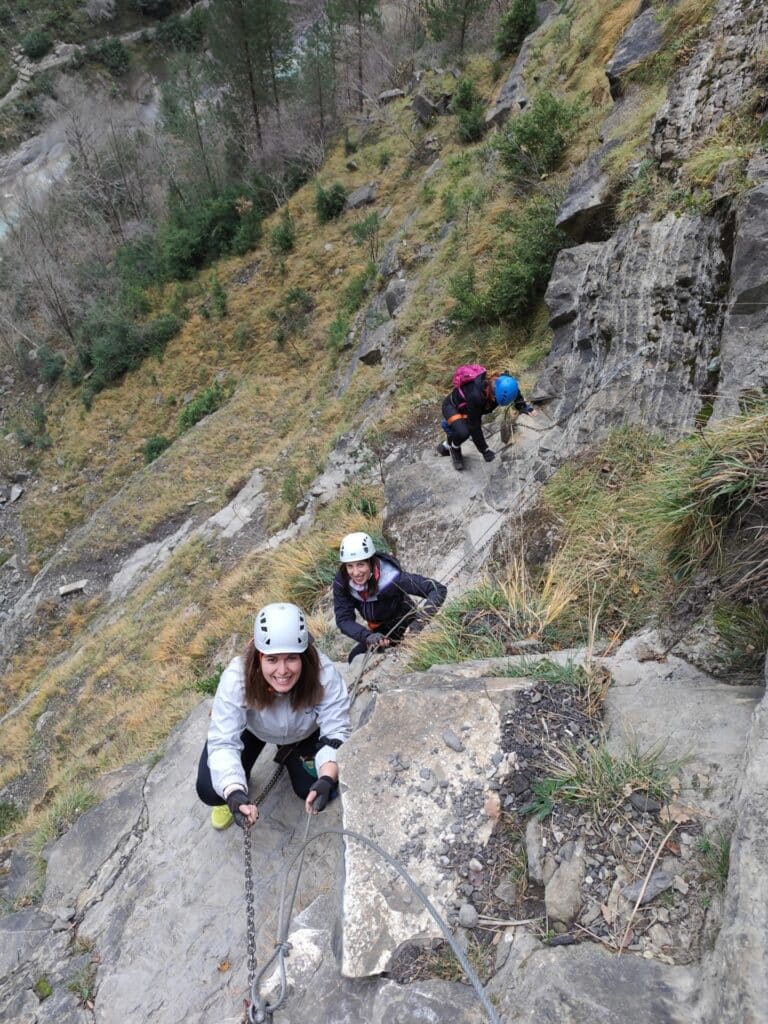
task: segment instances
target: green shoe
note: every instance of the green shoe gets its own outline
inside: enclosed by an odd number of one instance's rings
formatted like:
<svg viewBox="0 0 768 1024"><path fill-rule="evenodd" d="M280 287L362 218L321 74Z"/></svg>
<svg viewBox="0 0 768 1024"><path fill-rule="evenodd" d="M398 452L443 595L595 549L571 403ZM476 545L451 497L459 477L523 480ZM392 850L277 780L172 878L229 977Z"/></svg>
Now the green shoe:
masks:
<svg viewBox="0 0 768 1024"><path fill-rule="evenodd" d="M224 805L214 806L211 811L211 823L213 828L217 830L223 830L227 828L233 823L234 819L232 814L227 805L223 804Z"/></svg>

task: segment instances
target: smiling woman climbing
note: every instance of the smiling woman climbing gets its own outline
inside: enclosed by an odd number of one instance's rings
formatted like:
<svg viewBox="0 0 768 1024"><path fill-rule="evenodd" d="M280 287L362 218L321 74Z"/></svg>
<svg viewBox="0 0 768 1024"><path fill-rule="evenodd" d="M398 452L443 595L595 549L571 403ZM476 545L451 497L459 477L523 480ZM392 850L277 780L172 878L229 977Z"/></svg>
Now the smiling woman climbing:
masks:
<svg viewBox="0 0 768 1024"><path fill-rule="evenodd" d="M236 657L222 673L213 703L207 741L198 766L197 791L200 800L212 807L211 822L215 829L226 829L234 818L242 828L254 824L259 812L248 796L248 778L256 760L267 742L279 746L275 760L287 767L295 793L303 799L308 813L319 813L336 794L338 781L336 751L350 735L349 698L345 684L329 659L316 648L308 632L303 612L294 604L278 603L265 606L256 615L253 638L243 656Z"/></svg>
<svg viewBox="0 0 768 1024"><path fill-rule="evenodd" d="M407 631L418 632L443 603L447 593L446 587L435 580L402 571L394 557L376 552L374 541L366 532L355 532L344 537L340 546L340 567L334 579L333 590L335 621L341 632L357 641L347 657L349 661L369 649L386 647L400 642ZM424 607L418 611L411 597L425 598ZM365 627L356 621L356 612L366 621Z"/></svg>

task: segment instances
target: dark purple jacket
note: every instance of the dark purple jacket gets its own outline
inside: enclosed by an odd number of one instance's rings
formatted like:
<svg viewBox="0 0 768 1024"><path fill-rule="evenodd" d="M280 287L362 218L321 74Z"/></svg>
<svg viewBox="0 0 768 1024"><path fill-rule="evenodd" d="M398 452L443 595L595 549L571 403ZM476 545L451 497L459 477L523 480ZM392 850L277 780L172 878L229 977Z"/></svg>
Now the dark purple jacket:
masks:
<svg viewBox="0 0 768 1024"><path fill-rule="evenodd" d="M451 416L458 413L466 415L469 434L478 450L482 453L488 449L488 445L483 434L481 420L483 416L489 414L497 408L497 403L490 393L486 375L481 375L458 388L454 388L443 402L442 411L445 419L449 420ZM517 411L522 413L530 408L520 391L517 396L512 404Z"/></svg>
<svg viewBox="0 0 768 1024"><path fill-rule="evenodd" d="M415 574L403 572L393 556L376 554L383 572L386 566L393 568L396 574L394 579L377 592L373 599L365 600L349 586L346 574L342 567L337 573L333 585L334 609L336 623L341 632L359 642L363 642L375 632L386 632L405 615L413 611L414 605L409 595L426 598L425 613L432 615L443 604L447 593L446 587L434 580ZM380 628L372 630L356 621L356 612L367 622L376 622Z"/></svg>

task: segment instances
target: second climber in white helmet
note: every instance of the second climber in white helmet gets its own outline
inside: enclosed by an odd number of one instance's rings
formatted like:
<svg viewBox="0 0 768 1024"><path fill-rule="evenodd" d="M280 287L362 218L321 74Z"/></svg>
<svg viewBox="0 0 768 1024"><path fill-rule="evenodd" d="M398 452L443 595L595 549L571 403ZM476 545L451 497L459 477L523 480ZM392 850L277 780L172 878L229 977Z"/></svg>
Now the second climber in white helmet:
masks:
<svg viewBox="0 0 768 1024"><path fill-rule="evenodd" d="M333 583L334 610L336 623L341 632L358 642L347 657L349 661L370 648L388 646L401 640L408 629L415 633L444 602L447 592L446 587L435 580L403 571L393 556L377 552L372 538L366 532L355 532L344 537L340 546L340 566ZM423 609L417 610L413 597L425 599Z"/></svg>
<svg viewBox="0 0 768 1024"><path fill-rule="evenodd" d="M208 737L198 764L197 795L210 808L213 828L224 829L234 820L243 828L254 824L259 813L248 792L249 775L266 743L277 744L276 761L285 764L295 793L305 801L307 813L317 813L337 794L338 776L336 751L350 735L350 704L346 685L331 661L314 646L301 609L290 603L272 603L260 609L255 618L254 635L243 655L235 658L222 673L213 702Z"/></svg>

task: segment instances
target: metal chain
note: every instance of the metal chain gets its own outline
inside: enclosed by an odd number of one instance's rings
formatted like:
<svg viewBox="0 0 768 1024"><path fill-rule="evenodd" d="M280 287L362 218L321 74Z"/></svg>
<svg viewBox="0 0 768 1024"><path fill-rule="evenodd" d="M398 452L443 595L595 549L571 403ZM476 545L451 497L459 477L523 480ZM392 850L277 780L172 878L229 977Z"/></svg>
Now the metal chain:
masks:
<svg viewBox="0 0 768 1024"><path fill-rule="evenodd" d="M256 945L252 857L251 840L251 828L243 828L245 887L248 987L252 989L256 973ZM278 764L267 784L252 802L258 807L274 787L282 774L284 764Z"/></svg>

